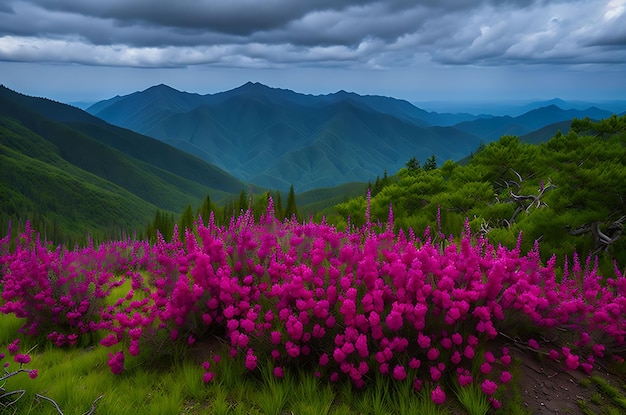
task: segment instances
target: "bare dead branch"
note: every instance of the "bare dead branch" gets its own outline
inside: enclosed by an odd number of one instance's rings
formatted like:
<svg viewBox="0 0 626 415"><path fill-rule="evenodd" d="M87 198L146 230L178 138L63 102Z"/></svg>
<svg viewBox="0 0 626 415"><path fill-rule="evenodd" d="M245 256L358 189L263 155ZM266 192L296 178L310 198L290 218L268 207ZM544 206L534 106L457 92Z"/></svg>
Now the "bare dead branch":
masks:
<svg viewBox="0 0 626 415"><path fill-rule="evenodd" d="M60 415L64 415L64 414L57 403L52 399L43 395L39 394L34 395L38 398L46 400L50 402L56 409L59 414Z"/></svg>

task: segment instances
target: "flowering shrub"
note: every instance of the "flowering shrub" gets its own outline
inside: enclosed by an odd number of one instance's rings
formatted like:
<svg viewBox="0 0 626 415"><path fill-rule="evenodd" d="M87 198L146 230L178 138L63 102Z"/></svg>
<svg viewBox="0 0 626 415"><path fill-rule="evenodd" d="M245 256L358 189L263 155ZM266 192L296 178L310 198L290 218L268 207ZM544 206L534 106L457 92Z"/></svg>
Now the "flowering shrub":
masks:
<svg viewBox="0 0 626 415"><path fill-rule="evenodd" d="M525 255L517 248L494 247L481 236L473 237L468 230L457 240L431 236L428 228L420 240L411 232L394 234L392 223L376 226L368 222L362 229L341 231L329 225L275 220L271 203L267 214L257 222L249 212L233 219L228 227L217 227L211 219L206 226L200 221L185 233L184 244L176 235L169 244L160 237L154 246L139 241L111 242L96 248L48 250L27 230L15 252L6 252L0 260L3 290L0 311L28 319L24 331L37 334L48 320L46 336L58 345L75 343L71 336L97 331L102 333L102 345L119 348L110 355L109 365L115 374L123 370L125 353L136 356L144 345L158 338L186 347L217 333L230 344L231 357L242 358L248 371L257 370L258 362L272 361L274 376L282 377L285 366L315 361L314 373L331 381L348 379L361 388L375 371L399 381L410 381L418 389L425 381L432 385L432 402L445 403L444 378L457 379L459 386L478 384L494 408L500 405L493 395L512 378L506 368L512 361L507 349L495 350L486 347L502 333L506 334L522 318L535 328L535 333L565 327L575 340L549 352L549 357L562 361L565 369L592 370L595 359L622 348L625 342L626 278L616 270L615 278L603 278L589 260L583 266L575 256L573 268L557 276L554 258L543 266L537 248ZM104 305L111 288L130 281L129 293L112 304ZM525 339L530 349L543 350L545 346L532 337ZM215 375L206 362L204 381L209 383Z"/></svg>

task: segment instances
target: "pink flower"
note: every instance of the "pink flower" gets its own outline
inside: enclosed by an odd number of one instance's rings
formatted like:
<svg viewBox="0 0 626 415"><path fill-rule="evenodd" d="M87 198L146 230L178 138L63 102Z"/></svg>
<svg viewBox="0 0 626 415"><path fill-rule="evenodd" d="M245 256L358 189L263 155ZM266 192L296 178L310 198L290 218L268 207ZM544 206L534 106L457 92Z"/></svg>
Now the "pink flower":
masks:
<svg viewBox="0 0 626 415"><path fill-rule="evenodd" d="M205 383L209 383L214 379L215 375L215 373L213 372L205 372L203 375L203 382Z"/></svg>
<svg viewBox="0 0 626 415"><path fill-rule="evenodd" d="M465 369L458 372L458 380L459 384L463 387L469 385L473 382L473 378L469 371L470 370Z"/></svg>
<svg viewBox="0 0 626 415"><path fill-rule="evenodd" d="M441 378L442 374L442 373L437 367L432 366L430 369L431 379L435 382L436 382Z"/></svg>
<svg viewBox="0 0 626 415"><path fill-rule="evenodd" d="M333 353L333 357L336 362L339 363L343 362L346 358L346 356L342 349L336 347Z"/></svg>
<svg viewBox="0 0 626 415"><path fill-rule="evenodd" d="M245 367L250 371L254 370L257 366L257 358L254 354L252 349L248 349L245 361Z"/></svg>
<svg viewBox="0 0 626 415"><path fill-rule="evenodd" d="M402 316L398 311L394 310L392 310L388 315L385 320L385 322L389 328L389 329L393 331L397 331L401 329L403 325L403 320Z"/></svg>
<svg viewBox="0 0 626 415"><path fill-rule="evenodd" d="M327 354L325 353L321 355L319 359L319 365L322 366L326 366L329 362L329 358Z"/></svg>
<svg viewBox="0 0 626 415"><path fill-rule="evenodd" d="M481 388L483 392L487 395L493 395L496 391L498 387L498 385L494 382L488 379L485 379L481 385Z"/></svg>
<svg viewBox="0 0 626 415"><path fill-rule="evenodd" d="M504 355L500 357L500 360L503 365L508 366L511 362L511 356L509 355Z"/></svg>
<svg viewBox="0 0 626 415"><path fill-rule="evenodd" d="M467 345L464 350L463 355L467 358L469 359L473 359L475 355L475 352L472 346L471 345Z"/></svg>
<svg viewBox="0 0 626 415"><path fill-rule="evenodd" d="M494 363L496 359L492 352L488 351L486 353L485 351L484 358L485 362L492 363Z"/></svg>
<svg viewBox="0 0 626 415"><path fill-rule="evenodd" d="M500 380L503 384L506 384L510 382L512 378L512 377L511 373L507 371L504 371L501 373Z"/></svg>
<svg viewBox="0 0 626 415"><path fill-rule="evenodd" d="M560 356L559 352L557 350L551 349L549 353L548 357L553 360L558 360Z"/></svg>
<svg viewBox="0 0 626 415"><path fill-rule="evenodd" d="M31 359L29 355L27 354L19 354L19 353L15 355L14 360L17 363L21 364L25 364L29 363Z"/></svg>
<svg viewBox="0 0 626 415"><path fill-rule="evenodd" d="M123 367L125 358L124 353L120 351L114 354L113 353L109 353L109 359L108 364L113 374L119 374L123 371Z"/></svg>
<svg viewBox="0 0 626 415"><path fill-rule="evenodd" d="M501 408L501 403L496 399L492 397L490 397L489 400L490 403L493 408L497 410Z"/></svg>
<svg viewBox="0 0 626 415"><path fill-rule="evenodd" d="M421 362L419 359L413 358L412 358L409 363L409 367L414 370L419 368L421 364Z"/></svg>
<svg viewBox="0 0 626 415"><path fill-rule="evenodd" d="M448 337L446 337L441 340L441 344L443 348L447 350L451 348L453 344L451 339Z"/></svg>
<svg viewBox="0 0 626 415"><path fill-rule="evenodd" d="M275 377L278 378L283 378L284 376L284 371L282 367L276 366L278 367L275 367L273 372Z"/></svg>
<svg viewBox="0 0 626 415"><path fill-rule="evenodd" d="M444 404L446 399L446 395L444 391L441 389L440 385L436 385L438 386L431 392L431 399L434 403L438 405L442 405Z"/></svg>
<svg viewBox="0 0 626 415"><path fill-rule="evenodd" d="M450 359L453 364L457 365L461 362L462 358L462 357L459 351L455 351L451 357Z"/></svg>
<svg viewBox="0 0 626 415"><path fill-rule="evenodd" d="M36 379L38 375L38 370L36 369L32 370L30 370L29 373L29 377L32 379Z"/></svg>
<svg viewBox="0 0 626 415"><path fill-rule="evenodd" d="M367 342L367 338L364 334L360 334L355 343L355 347L358 353L361 358L365 358L370 355L369 354L368 346Z"/></svg>
<svg viewBox="0 0 626 415"><path fill-rule="evenodd" d="M485 374L489 374L491 372L492 368L491 364L487 362L483 362L480 367L481 373Z"/></svg>
<svg viewBox="0 0 626 415"><path fill-rule="evenodd" d="M405 379L407 375L406 374L405 367L401 365L396 365L393 370L393 376L395 380L401 381Z"/></svg>
<svg viewBox="0 0 626 415"><path fill-rule="evenodd" d="M459 333L455 333L451 335L451 339L452 341L455 345L461 345L463 341L463 338L461 334Z"/></svg>
<svg viewBox="0 0 626 415"><path fill-rule="evenodd" d="M282 335L281 332L276 331L272 331L270 337L271 335L271 343L277 345L281 343L281 339Z"/></svg>
<svg viewBox="0 0 626 415"><path fill-rule="evenodd" d="M438 349L434 348L432 348L427 352L427 356L430 361L435 360L439 357L440 353Z"/></svg>
<svg viewBox="0 0 626 415"><path fill-rule="evenodd" d="M574 370L578 368L579 364L579 355L569 354L565 357L565 364L569 369Z"/></svg>
<svg viewBox="0 0 626 415"><path fill-rule="evenodd" d="M11 355L15 355L19 349L19 339L15 339L14 341L7 346L7 348Z"/></svg>
<svg viewBox="0 0 626 415"><path fill-rule="evenodd" d="M602 357L604 356L605 346L602 344L594 344L592 348L594 354L598 357Z"/></svg>
<svg viewBox="0 0 626 415"><path fill-rule="evenodd" d="M534 339L529 339L528 342L528 346L532 348L533 349L538 350L540 347L539 343Z"/></svg>
<svg viewBox="0 0 626 415"><path fill-rule="evenodd" d="M424 349L429 348L431 343L431 339L430 337L425 335L420 332L418 335L418 337L417 341L419 346Z"/></svg>

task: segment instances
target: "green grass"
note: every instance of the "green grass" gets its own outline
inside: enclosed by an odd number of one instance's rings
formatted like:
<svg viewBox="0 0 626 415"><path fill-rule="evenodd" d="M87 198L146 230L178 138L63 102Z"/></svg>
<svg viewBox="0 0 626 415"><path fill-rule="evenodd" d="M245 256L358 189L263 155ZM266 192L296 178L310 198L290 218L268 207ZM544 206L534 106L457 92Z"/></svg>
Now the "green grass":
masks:
<svg viewBox="0 0 626 415"><path fill-rule="evenodd" d="M53 404L35 395L42 394L57 403L65 415L83 415L95 405L97 413L109 413L118 415L167 414L199 415L204 414L236 414L352 415L357 414L368 415L416 413L430 415L458 413L464 405L461 396L457 401L451 392L445 405L440 406L433 404L427 385L420 392L416 392L411 381L397 382L378 374L370 376L365 387L360 390L348 382L330 384L314 376L303 368L286 368L284 379L274 378L272 364L262 364L252 373L248 373L241 359L230 359L225 350L219 363L212 362L211 370L216 371L215 379L206 385L202 380L203 368L189 356L182 356L178 362L160 361L156 366L150 356L127 358L126 370L120 375L112 375L107 364L108 354L113 351L98 344L87 348L61 348L31 344L26 340L21 340L23 349L37 346L31 353L32 360L27 367L39 369L38 379L30 379L25 372L8 379L4 387L9 391L25 389L24 396L10 409L0 413L50 415L59 414ZM19 320L0 316L10 329L2 332L6 344L18 335ZM465 404L467 414L482 413L468 408L481 405ZM509 406L506 413L524 414ZM611 408L620 408L612 402ZM520 399L517 409L523 406Z"/></svg>
<svg viewBox="0 0 626 415"><path fill-rule="evenodd" d="M473 383L464 387L458 386L455 391L455 394L459 402L465 409L469 415L486 415L490 408L490 404L486 396L482 391L480 385Z"/></svg>

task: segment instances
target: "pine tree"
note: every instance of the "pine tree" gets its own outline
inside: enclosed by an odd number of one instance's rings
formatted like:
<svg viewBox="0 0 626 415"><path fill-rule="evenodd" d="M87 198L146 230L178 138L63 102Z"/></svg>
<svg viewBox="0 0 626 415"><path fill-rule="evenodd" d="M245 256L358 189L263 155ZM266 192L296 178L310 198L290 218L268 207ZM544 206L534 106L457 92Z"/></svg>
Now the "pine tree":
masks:
<svg viewBox="0 0 626 415"><path fill-rule="evenodd" d="M238 214L241 210L242 210L246 211L249 207L249 201L245 189L243 190L242 190L240 194L238 203L236 207L237 207Z"/></svg>
<svg viewBox="0 0 626 415"><path fill-rule="evenodd" d="M188 204L180 219L178 226L178 230L181 241L184 241L185 235L185 230L193 227L194 220L192 207Z"/></svg>
<svg viewBox="0 0 626 415"><path fill-rule="evenodd" d="M425 162L423 167L424 171L428 171L433 170L437 168L437 164L435 154L432 154Z"/></svg>
<svg viewBox="0 0 626 415"><path fill-rule="evenodd" d="M274 208L275 216L277 219L282 221L284 218L284 211L282 203L282 199L280 190L277 190L276 195L276 197L274 201Z"/></svg>
<svg viewBox="0 0 626 415"><path fill-rule="evenodd" d="M207 225L209 220L211 211L212 211L211 204L210 196L208 193L206 197L203 202L203 203L199 209L198 208L198 213L202 218L204 225Z"/></svg>
<svg viewBox="0 0 626 415"><path fill-rule="evenodd" d="M297 208L295 199L295 195L293 185L291 185L284 214L286 218L291 219L294 215L298 220L299 218L299 214Z"/></svg>

